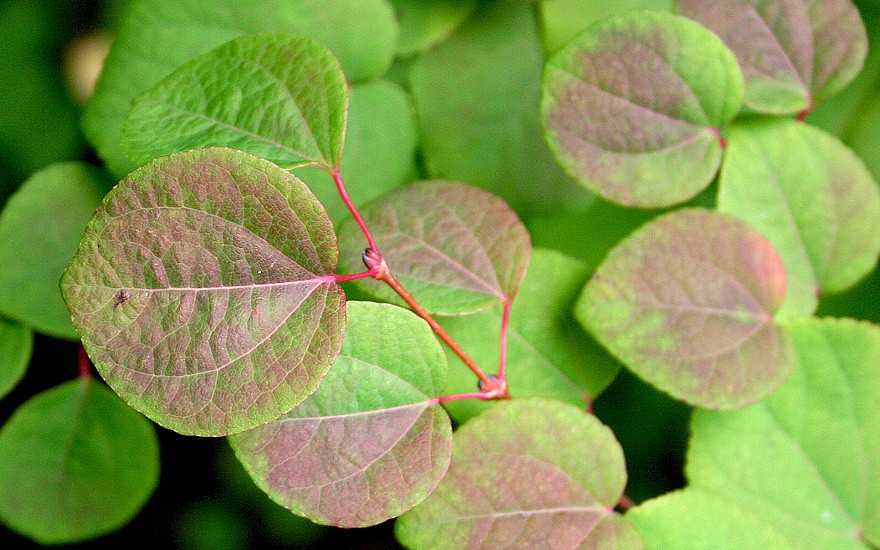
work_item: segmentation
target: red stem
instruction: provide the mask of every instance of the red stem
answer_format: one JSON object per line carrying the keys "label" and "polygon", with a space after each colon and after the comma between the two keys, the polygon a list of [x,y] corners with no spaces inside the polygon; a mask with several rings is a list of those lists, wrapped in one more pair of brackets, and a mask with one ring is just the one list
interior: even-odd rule
{"label": "red stem", "polygon": [[470,399],[476,399],[489,400],[497,398],[488,392],[473,392],[475,393],[457,394],[453,395],[441,396],[432,399],[429,403],[436,404],[440,404],[444,403]]}
{"label": "red stem", "polygon": [[616,507],[625,512],[637,506],[635,502],[626,495],[625,494],[621,496],[621,497]]}
{"label": "red stem", "polygon": [[336,283],[338,283],[355,280],[366,278],[374,278],[378,275],[378,270],[374,268],[364,272],[352,274],[334,274],[333,278]]}
{"label": "red stem", "polygon": [[509,319],[512,301],[506,299],[504,306],[502,315],[500,340],[499,363],[498,378],[501,380],[506,380],[507,346],[508,338]]}
{"label": "red stem", "polygon": [[338,167],[331,174],[341,197],[344,202],[363,232],[369,244],[370,249],[378,251],[375,241],[365,222],[354,205],[349,196],[343,182]]}
{"label": "red stem", "polygon": [[78,373],[80,378],[88,380],[92,378],[92,369],[91,362],[82,344],[80,344],[78,351]]}

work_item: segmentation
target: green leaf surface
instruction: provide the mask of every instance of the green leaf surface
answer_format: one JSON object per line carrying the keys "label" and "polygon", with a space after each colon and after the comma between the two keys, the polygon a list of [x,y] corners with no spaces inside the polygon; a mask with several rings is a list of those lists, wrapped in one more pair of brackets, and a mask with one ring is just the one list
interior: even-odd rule
{"label": "green leaf surface", "polygon": [[810,316],[815,310],[819,292],[839,292],[851,286],[873,269],[880,253],[880,191],[861,160],[835,138],[810,126],[789,120],[746,122],[735,126],[731,131],[730,146],[719,184],[718,209],[745,220],[767,237],[781,256],[787,272],[790,288],[783,311],[787,315]]}
{"label": "green leaf surface", "polygon": [[395,9],[400,29],[397,51],[399,56],[408,57],[427,49],[444,40],[462,24],[474,10],[476,0],[390,0]]}
{"label": "green leaf surface", "polygon": [[745,105],[755,111],[774,114],[791,114],[809,110],[816,104],[835,94],[852,81],[862,68],[868,49],[866,32],[857,8],[850,0],[709,0],[678,0],[680,13],[699,22],[717,34],[737,56],[746,80]]}
{"label": "green leaf surface", "polygon": [[[509,325],[506,375],[511,394],[515,397],[544,397],[564,401],[583,409],[610,383],[620,366],[577,325],[572,315],[574,303],[590,272],[584,264],[558,252],[542,249],[535,249],[523,284],[511,308]],[[439,319],[440,324],[484,370],[492,372],[499,364],[499,336],[503,308],[497,307],[477,314]],[[447,355],[451,368],[447,394],[476,392],[476,379],[471,371],[447,348]],[[496,404],[472,399],[443,404],[457,422],[461,422]]]}
{"label": "green leaf surface", "polygon": [[708,210],[682,209],[659,217],[642,227],[614,248],[588,283],[576,307],[575,316],[624,364],[650,384],[684,401],[701,407],[724,409],[742,407],[766,396],[787,378],[793,363],[789,340],[773,320],[785,296],[786,274],[778,254],[764,237],[740,220]]}
{"label": "green leaf surface", "polygon": [[161,425],[185,434],[221,436],[242,431],[274,419],[296,406],[315,390],[337,354],[344,326],[344,296],[333,276],[337,255],[335,236],[326,213],[304,184],[279,167],[239,151],[214,147],[162,157],[131,174],[110,193],[89,224],[79,250],[62,278],[62,291],[90,357],[112,388],[134,407]]}
{"label": "green leaf surface", "polygon": [[[392,273],[428,312],[448,315],[475,312],[513,299],[524,277],[531,251],[529,235],[516,214],[499,198],[481,189],[461,183],[433,181],[418,183],[399,189],[372,203],[360,211]],[[362,255],[367,241],[353,218],[348,218],[339,228],[341,264],[346,271],[355,272],[364,270]],[[358,280],[359,287],[382,300],[404,304],[386,283],[372,279]]]}
{"label": "green leaf surface", "polygon": [[690,486],[683,491],[645,503],[627,513],[642,533],[648,548],[668,548],[662,541],[677,540],[714,541],[676,547],[726,549],[753,548],[830,549],[863,549],[880,545],[880,462],[880,370],[876,369],[880,346],[880,328],[866,323],[832,319],[797,321],[788,326],[797,354],[797,366],[787,383],[761,403],[736,412],[697,411],[694,416],[686,471]]}
{"label": "green leaf surface", "polygon": [[135,166],[124,154],[119,143],[122,127],[134,99],[151,88],[176,68],[195,57],[242,35],[271,32],[291,32],[312,38],[330,49],[339,60],[348,79],[354,81],[371,80],[385,72],[393,60],[398,32],[392,9],[385,0],[346,0],[331,2],[316,0],[192,0],[185,2],[174,0],[138,0],[133,2],[104,66],[104,70],[95,92],[84,113],[83,131],[114,174],[121,176],[131,171]]}
{"label": "green leaf surface", "polygon": [[89,219],[109,187],[106,177],[99,171],[82,163],[71,162],[53,165],[35,174],[10,198],[0,216],[0,313],[42,332],[57,337],[75,340],[79,338],[62,299],[58,282],[66,265],[74,255]]}
{"label": "green leaf surface", "polygon": [[740,111],[743,94],[743,78],[734,56],[715,35],[686,18],[660,12],[637,12],[604,20],[583,32],[547,62],[544,78],[542,112],[548,143],[565,169],[588,189],[613,202],[636,207],[662,207],[684,202],[699,193],[713,180],[721,162],[723,149],[719,130]]}
{"label": "green leaf surface", "polygon": [[153,492],[159,480],[159,446],[152,424],[127,406],[102,384],[93,380],[83,379],[69,382],[37,395],[16,410],[0,431],[0,519],[11,529],[44,545],[67,544],[97,537],[120,528],[135,516]]}
{"label": "green leaf surface", "polygon": [[30,329],[18,323],[0,318],[0,399],[12,391],[24,375],[30,362],[33,346],[33,334]]}
{"label": "green leaf surface", "polygon": [[330,172],[339,166],[344,140],[348,93],[343,72],[330,50],[310,38],[289,34],[260,34],[240,37],[202,55],[175,70],[147,92],[135,100],[122,129],[122,146],[129,157],[138,164],[175,152],[213,146],[223,146],[244,151],[286,168],[307,165],[317,165]]}
{"label": "green leaf surface", "polygon": [[569,178],[557,164],[544,141],[539,119],[541,75],[544,60],[534,8],[530,3],[513,0],[492,0],[479,3],[472,18],[449,38],[414,61],[410,71],[410,83],[418,116],[425,167],[429,178],[462,181],[485,188],[500,196],[519,212],[530,210],[556,211],[578,205],[589,199],[589,195]]}
{"label": "green leaf surface", "polygon": [[318,390],[295,409],[275,421],[230,438],[237,455],[256,482],[276,502],[313,521],[345,527],[365,527],[396,517],[420,502],[436,487],[448,468],[452,445],[452,432],[449,418],[441,406],[430,401],[441,394],[446,378],[446,359],[428,324],[406,310],[387,304],[348,302],[348,326],[339,355]]}
{"label": "green leaf surface", "polygon": [[518,399],[501,403],[463,425],[454,435],[452,461],[447,475],[428,499],[398,520],[395,533],[402,544],[411,549],[450,548],[611,548],[626,541],[628,550],[641,548],[638,539],[622,518],[609,519],[627,481],[623,453],[612,432],[593,416],[566,404],[544,399]]}
{"label": "green leaf surface", "polygon": [[880,97],[873,95],[873,100],[869,102],[859,111],[854,119],[851,132],[848,141],[854,152],[863,160],[875,179],[880,179],[880,148],[878,144],[880,140]]}

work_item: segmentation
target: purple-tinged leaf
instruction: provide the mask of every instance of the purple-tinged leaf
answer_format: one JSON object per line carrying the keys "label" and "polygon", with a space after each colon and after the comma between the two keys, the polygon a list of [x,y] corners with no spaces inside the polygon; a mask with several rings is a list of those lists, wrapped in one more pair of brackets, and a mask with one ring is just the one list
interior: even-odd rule
{"label": "purple-tinged leaf", "polygon": [[[391,270],[404,287],[431,313],[448,314],[472,313],[513,299],[525,274],[531,251],[530,238],[523,224],[507,204],[487,191],[461,183],[432,181],[415,184],[395,191],[367,206],[361,212]],[[366,242],[356,223],[350,217],[340,227],[341,266],[350,271],[363,271],[361,258]],[[383,300],[402,303],[394,292],[383,283],[371,279],[358,282],[370,293]]]}
{"label": "purple-tinged leaf", "polygon": [[660,207],[680,203],[695,196],[712,181],[720,165],[723,149],[720,131],[740,110],[743,93],[742,75],[734,56],[715,35],[687,18],[659,12],[637,12],[604,20],[583,32],[547,62],[544,76],[542,112],[548,143],[562,165],[584,186],[607,199],[627,206]]}
{"label": "purple-tinged leaf", "polygon": [[129,175],[107,197],[90,222],[77,253],[62,278],[62,292],[91,359],[112,388],[130,404],[156,422],[180,433],[213,436],[235,433],[275,419],[314,392],[338,352],[344,325],[344,295],[332,276],[337,256],[334,232],[324,210],[304,184],[279,167],[239,151],[215,148],[186,152],[160,158]]}
{"label": "purple-tinged leaf", "polygon": [[446,361],[442,349],[426,323],[408,311],[386,304],[352,302],[348,303],[348,328],[338,357],[317,392],[292,411],[273,422],[230,437],[236,453],[258,485],[282,505],[317,522],[346,527],[364,527],[398,516],[423,500],[434,489],[449,466],[452,442],[451,423],[444,409],[430,400],[440,395],[446,379]]}
{"label": "purple-tinged leaf", "polygon": [[440,540],[443,548],[603,548],[619,539],[634,543],[630,548],[639,548],[637,534],[620,518],[608,521],[627,481],[623,453],[611,431],[593,416],[567,404],[543,399],[518,399],[501,403],[464,424],[454,435],[452,463],[445,478],[424,502],[399,519],[396,528],[397,538],[411,549],[437,548]]}
{"label": "purple-tinged leaf", "polygon": [[679,0],[680,13],[701,23],[717,34],[737,56],[746,80],[745,105],[755,111],[776,114],[792,114],[811,109],[813,105],[837,93],[859,73],[867,55],[868,45],[865,28],[855,5],[849,0]]}
{"label": "purple-tinged leaf", "polygon": [[680,399],[701,407],[723,409],[740,407],[759,400],[781,384],[790,373],[793,359],[788,338],[774,322],[774,315],[784,301],[787,277],[779,256],[766,238],[740,220],[706,210],[684,209],[660,217],[642,227],[612,250],[589,282],[576,307],[576,317],[624,364],[650,383]]}

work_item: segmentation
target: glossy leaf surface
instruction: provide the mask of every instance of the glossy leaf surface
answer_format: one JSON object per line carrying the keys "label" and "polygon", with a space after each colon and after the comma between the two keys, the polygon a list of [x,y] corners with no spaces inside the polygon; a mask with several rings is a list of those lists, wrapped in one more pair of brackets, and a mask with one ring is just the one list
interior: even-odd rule
{"label": "glossy leaf surface", "polygon": [[576,317],[617,357],[640,377],[677,398],[702,407],[723,409],[740,407],[759,400],[781,384],[789,374],[792,364],[791,344],[772,318],[784,301],[786,276],[781,260],[766,238],[739,220],[707,210],[682,209],[660,217],[640,228],[611,251],[586,287],[576,309]]}
{"label": "glossy leaf surface", "polygon": [[[513,298],[523,279],[529,260],[531,248],[529,236],[516,214],[499,198],[478,188],[459,183],[433,181],[419,183],[397,190],[362,209],[362,214],[391,270],[403,286],[431,313],[454,314],[478,311]],[[361,259],[366,242],[357,224],[350,217],[340,226],[340,252],[344,268],[353,272],[365,270]],[[396,294],[384,283],[370,279],[359,281],[368,292],[386,301],[401,302]]]}
{"label": "glossy leaf surface", "polygon": [[348,328],[338,357],[317,392],[292,411],[273,422],[232,437],[233,448],[258,485],[278,503],[317,522],[346,527],[366,527],[399,515],[423,500],[434,489],[449,465],[452,442],[451,422],[442,407],[429,401],[442,393],[446,375],[446,361],[439,344],[427,324],[412,313],[392,305],[361,302],[348,303]]}
{"label": "glossy leaf surface", "polygon": [[30,360],[33,347],[33,334],[30,329],[20,324],[0,318],[0,398],[6,396],[19,382],[25,373]]}
{"label": "glossy leaf surface", "polygon": [[307,165],[319,165],[329,171],[338,167],[343,146],[348,98],[345,76],[339,64],[327,48],[306,37],[289,34],[264,34],[240,37],[196,58],[175,70],[134,102],[122,130],[123,147],[130,158],[139,164],[170,153],[213,146],[223,146],[244,151],[286,168]]}
{"label": "glossy leaf surface", "polygon": [[335,236],[325,212],[304,184],[277,166],[239,151],[216,148],[181,153],[158,159],[128,176],[109,195],[90,223],[76,256],[62,278],[62,290],[90,357],[103,377],[127,402],[158,423],[185,434],[227,435],[265,423],[292,409],[315,390],[338,352],[344,325],[344,296],[332,277],[337,255]]}
{"label": "glossy leaf surface", "polygon": [[545,71],[542,111],[548,142],[562,165],[584,186],[609,200],[629,206],[660,207],[680,203],[696,195],[712,181],[720,164],[723,150],[719,132],[741,109],[744,82],[735,57],[717,37],[689,19],[660,12],[636,12],[602,21],[580,35],[549,60]]}
{"label": "glossy leaf surface", "polygon": [[690,486],[684,490],[647,502],[627,513],[642,533],[648,548],[668,548],[663,541],[678,541],[677,549],[706,548],[698,541],[714,541],[709,546],[723,550],[747,547],[807,549],[864,549],[880,544],[880,454],[880,405],[876,398],[880,389],[880,371],[876,368],[880,345],[880,329],[866,323],[831,319],[800,321],[789,326],[797,353],[797,366],[788,382],[764,401],[740,411],[724,412],[696,411],[694,418],[686,471]]}
{"label": "glossy leaf surface", "polygon": [[44,545],[65,544],[97,537],[122,527],[140,510],[157,485],[159,476],[159,453],[158,442],[152,425],[118,398],[102,384],[93,380],[75,380],[37,395],[20,407],[0,430],[0,519],[11,529]]}
{"label": "glossy leaf surface", "polygon": [[699,22],[717,34],[737,56],[746,78],[745,104],[754,111],[777,114],[791,114],[811,109],[813,105],[838,92],[856,76],[861,69],[867,53],[868,45],[865,29],[858,11],[851,0],[735,0],[720,2],[713,0],[678,0],[680,13]]}
{"label": "glossy leaf surface", "polygon": [[97,170],[82,163],[63,163],[51,166],[35,174],[11,197],[0,216],[0,313],[52,336],[74,340],[79,338],[62,299],[58,284],[64,268],[73,256],[90,217],[109,187],[105,177]]}
{"label": "glossy leaf surface", "polygon": [[[598,548],[624,540],[638,543],[636,535],[624,527],[614,528],[622,519],[603,521],[613,517],[613,507],[621,496],[626,480],[623,453],[612,432],[593,416],[566,404],[544,399],[524,399],[502,402],[463,425],[454,435],[452,463],[445,478],[426,501],[399,519],[396,528],[397,538],[411,549],[436,548],[441,540],[443,548],[513,548],[575,547]],[[627,548],[639,549],[641,545],[633,544]]]}
{"label": "glossy leaf surface", "polygon": [[395,7],[400,28],[397,52],[400,56],[411,56],[429,48],[445,39],[461,25],[473,11],[476,0],[391,0],[391,4]]}

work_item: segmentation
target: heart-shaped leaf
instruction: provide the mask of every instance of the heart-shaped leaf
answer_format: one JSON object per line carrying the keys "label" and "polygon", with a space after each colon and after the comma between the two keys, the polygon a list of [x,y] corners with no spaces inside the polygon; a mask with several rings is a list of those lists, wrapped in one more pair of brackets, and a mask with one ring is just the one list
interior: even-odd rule
{"label": "heart-shaped leaf", "polygon": [[648,548],[669,548],[668,541],[675,541],[674,547],[686,550],[711,547],[721,550],[747,548],[834,549],[865,549],[880,546],[880,415],[880,371],[876,368],[880,351],[880,328],[866,323],[831,319],[798,321],[787,328],[793,337],[798,363],[789,381],[764,401],[740,411],[724,412],[697,411],[694,416],[686,469],[689,485],[686,489],[644,503],[627,514],[641,531]]}
{"label": "heart-shaped leaf", "polygon": [[411,56],[429,48],[442,41],[458,28],[471,14],[477,0],[390,0],[397,13],[400,30],[397,52],[400,56]]}
{"label": "heart-shaped leaf", "polygon": [[[525,274],[531,251],[529,235],[516,214],[499,198],[479,188],[459,183],[433,181],[419,183],[399,189],[372,203],[360,211],[391,270],[404,287],[431,313],[449,314],[470,313],[513,299]],[[358,225],[350,217],[339,228],[341,261],[344,268],[353,272],[363,270],[362,255],[366,242]],[[373,279],[358,281],[364,289],[381,300],[402,303],[392,289]]]}
{"label": "heart-shaped leaf", "polygon": [[17,384],[21,379],[26,371],[31,357],[33,346],[33,332],[23,325],[0,318],[0,398],[6,396]]}
{"label": "heart-shaped leaf", "polygon": [[337,254],[334,232],[324,210],[304,184],[277,166],[239,151],[217,148],[181,153],[158,159],[128,176],[109,194],[89,224],[79,250],[62,278],[62,292],[91,359],[112,388],[134,407],[162,425],[184,434],[223,435],[239,432],[274,419],[293,408],[315,390],[338,352],[344,325],[344,296],[333,278]]}
{"label": "heart-shaped leaf", "polygon": [[745,77],[745,105],[755,111],[777,114],[796,113],[811,109],[813,105],[838,92],[860,72],[866,56],[868,44],[865,28],[857,9],[851,0],[713,0],[678,0],[680,13],[701,23],[717,34],[737,56]]}
{"label": "heart-shaped leaf", "polygon": [[348,302],[348,326],[339,356],[318,390],[295,409],[275,421],[230,438],[237,455],[256,482],[274,501],[314,521],[345,527],[364,527],[395,517],[422,501],[437,485],[449,465],[452,442],[450,418],[432,398],[439,396],[445,384],[446,364],[443,352],[427,324],[410,312],[388,304]]}
{"label": "heart-shaped leaf", "polygon": [[44,545],[66,544],[98,537],[121,527],[134,517],[151,495],[159,480],[159,446],[152,425],[120,400],[102,384],[93,380],[81,379],[64,384],[33,397],[16,411],[0,431],[0,519],[11,529]]}
{"label": "heart-shaped leaf", "polygon": [[175,70],[150,90],[135,100],[122,130],[122,145],[129,157],[138,164],[175,152],[212,146],[224,146],[245,151],[286,168],[307,165],[318,165],[329,172],[339,166],[344,140],[348,93],[343,72],[330,50],[309,38],[287,34],[246,35],[199,56]]}
{"label": "heart-shaped leaf", "polygon": [[577,305],[576,317],[623,363],[651,384],[681,400],[706,408],[737,408],[761,399],[782,383],[792,368],[791,344],[772,318],[784,300],[786,275],[781,260],[766,238],[739,220],[707,210],[683,209],[661,216],[640,228],[611,251],[586,287]]}
{"label": "heart-shaped leaf", "polygon": [[463,425],[454,435],[452,461],[447,475],[427,500],[397,521],[396,536],[408,549],[437,548],[441,541],[444,548],[600,548],[626,540],[632,543],[628,548],[640,548],[637,534],[625,525],[626,520],[613,516],[613,508],[621,496],[626,480],[623,452],[611,431],[592,416],[567,404],[543,399],[519,399],[499,404]]}
{"label": "heart-shaped leaf", "polygon": [[719,130],[740,111],[743,93],[743,79],[735,57],[714,34],[686,18],[660,12],[637,12],[604,20],[586,30],[546,63],[542,112],[548,143],[565,169],[590,190],[614,202],[630,206],[661,207],[683,202],[704,189],[713,179],[721,163],[723,146]]}
{"label": "heart-shaped leaf", "polygon": [[721,174],[718,197],[718,209],[747,221],[767,237],[780,254],[788,274],[789,290],[783,310],[790,315],[811,315],[815,310],[819,292],[838,292],[850,287],[875,267],[880,250],[880,191],[861,160],[836,139],[821,131],[795,121],[738,123],[732,131],[728,156]]}

